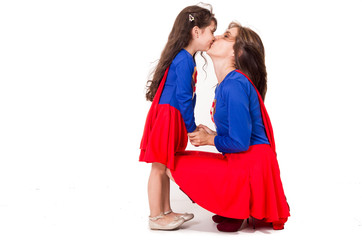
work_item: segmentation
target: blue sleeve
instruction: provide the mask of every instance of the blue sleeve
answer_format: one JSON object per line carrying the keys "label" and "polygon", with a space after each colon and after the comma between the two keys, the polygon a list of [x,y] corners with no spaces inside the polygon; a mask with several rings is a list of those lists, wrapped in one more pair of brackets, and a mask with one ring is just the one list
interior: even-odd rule
{"label": "blue sleeve", "polygon": [[235,153],[240,152],[247,151],[250,145],[251,134],[252,130],[252,125],[251,118],[249,110],[249,98],[246,92],[241,83],[237,82],[224,88],[225,97],[227,106],[227,116],[229,125],[228,128],[228,136],[216,136],[214,140],[215,146],[218,151],[226,153]]}
{"label": "blue sleeve", "polygon": [[184,121],[188,132],[193,132],[196,128],[194,113],[193,92],[192,80],[192,76],[194,68],[189,65],[186,61],[181,61],[176,67],[176,96],[177,102],[178,100],[179,109]]}

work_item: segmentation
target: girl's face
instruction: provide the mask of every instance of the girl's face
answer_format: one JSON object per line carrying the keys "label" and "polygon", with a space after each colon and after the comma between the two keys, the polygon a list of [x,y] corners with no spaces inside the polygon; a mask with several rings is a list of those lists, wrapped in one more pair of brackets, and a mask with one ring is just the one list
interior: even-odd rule
{"label": "girl's face", "polygon": [[205,51],[209,50],[215,39],[214,34],[214,33],[216,30],[216,26],[214,21],[211,21],[211,24],[198,32],[198,38],[196,38],[194,39],[198,47],[198,51]]}
{"label": "girl's face", "polygon": [[227,29],[223,35],[216,36],[214,42],[211,47],[207,52],[208,55],[212,58],[224,58],[233,57],[234,55],[234,49],[233,49],[235,42],[236,37],[238,33],[238,29],[236,28],[229,28],[231,29]]}

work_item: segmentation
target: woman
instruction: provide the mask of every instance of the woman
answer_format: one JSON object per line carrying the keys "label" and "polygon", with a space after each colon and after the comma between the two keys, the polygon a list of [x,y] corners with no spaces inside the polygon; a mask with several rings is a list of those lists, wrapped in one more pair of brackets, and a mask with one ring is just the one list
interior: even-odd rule
{"label": "woman", "polygon": [[213,61],[218,84],[215,90],[215,97],[211,114],[217,129],[216,133],[204,125],[199,126],[199,131],[189,134],[190,141],[194,146],[214,145],[222,154],[193,151],[187,151],[176,155],[176,168],[170,172],[174,180],[190,198],[204,208],[217,214],[212,219],[218,223],[217,228],[221,231],[237,231],[241,226],[243,220],[248,218],[259,219],[272,224],[274,229],[283,229],[289,215],[289,207],[286,200],[281,182],[279,168],[276,156],[272,127],[263,103],[267,87],[267,83],[263,44],[260,38],[255,32],[236,23],[231,23],[223,36],[218,36],[208,52]]}

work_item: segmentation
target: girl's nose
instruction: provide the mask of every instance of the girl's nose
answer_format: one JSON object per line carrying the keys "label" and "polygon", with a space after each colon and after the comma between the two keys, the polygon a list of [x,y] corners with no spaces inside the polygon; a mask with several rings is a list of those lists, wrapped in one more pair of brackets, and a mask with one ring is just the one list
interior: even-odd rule
{"label": "girl's nose", "polygon": [[215,41],[221,38],[222,36],[221,35],[217,35],[216,37],[215,35],[214,41]]}

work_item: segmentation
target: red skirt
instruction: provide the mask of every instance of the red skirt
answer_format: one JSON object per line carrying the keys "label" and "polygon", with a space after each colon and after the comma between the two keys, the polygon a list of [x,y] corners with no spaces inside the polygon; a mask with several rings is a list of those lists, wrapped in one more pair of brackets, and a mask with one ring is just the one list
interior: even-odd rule
{"label": "red skirt", "polygon": [[157,112],[157,116],[153,123],[152,129],[148,130],[145,129],[142,142],[147,138],[147,144],[141,145],[141,151],[139,161],[150,163],[156,162],[164,164],[168,169],[174,169],[174,161],[176,152],[183,152],[186,148],[188,139],[187,132],[183,119],[180,112],[175,108],[167,104],[158,105]]}
{"label": "red skirt", "polygon": [[186,151],[176,155],[176,163],[175,170],[171,171],[173,177],[175,181],[186,194],[195,202],[202,207],[218,215],[230,218],[245,219],[252,217],[276,224],[284,223],[290,215],[288,206],[280,177],[280,173],[278,163],[274,153],[269,145],[265,144],[251,146],[248,151],[241,153],[227,154],[223,155],[221,154],[197,151]]}

